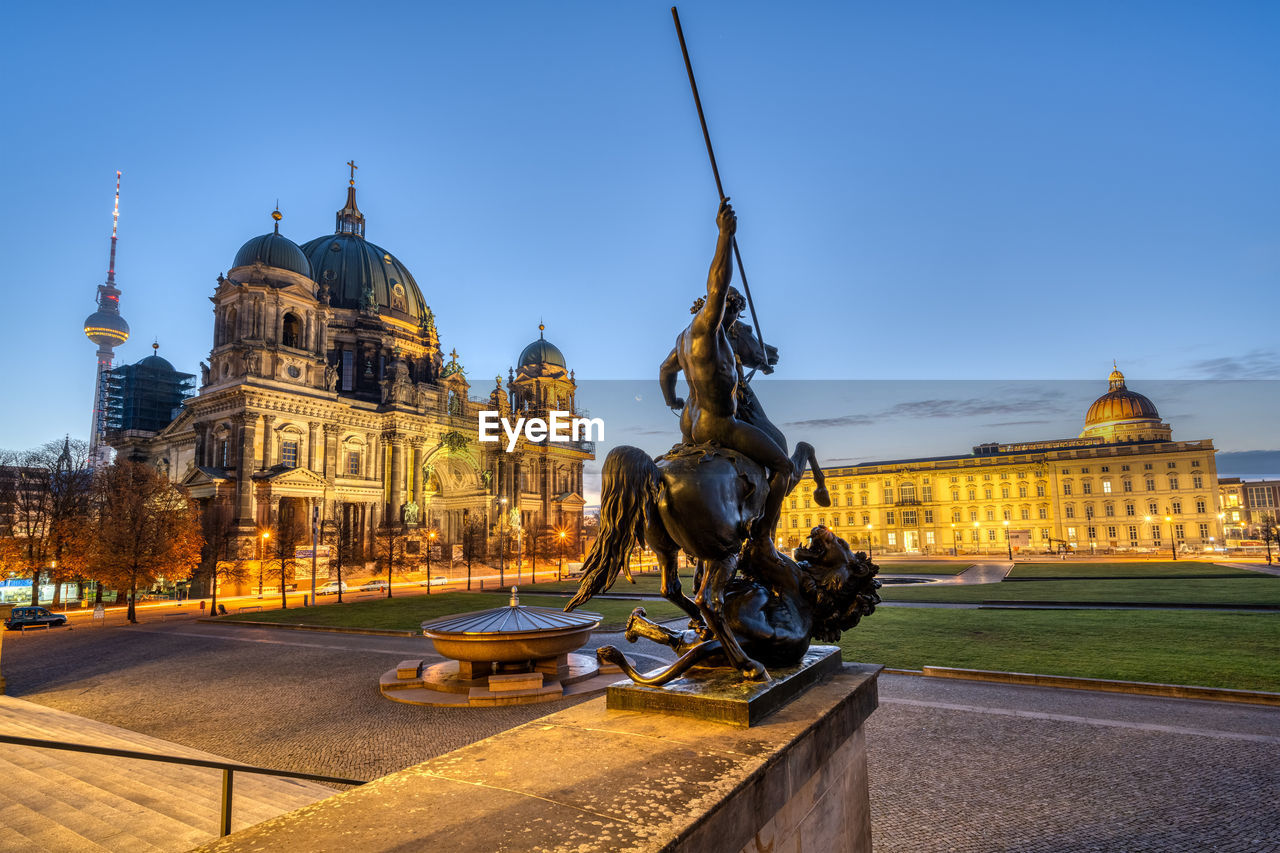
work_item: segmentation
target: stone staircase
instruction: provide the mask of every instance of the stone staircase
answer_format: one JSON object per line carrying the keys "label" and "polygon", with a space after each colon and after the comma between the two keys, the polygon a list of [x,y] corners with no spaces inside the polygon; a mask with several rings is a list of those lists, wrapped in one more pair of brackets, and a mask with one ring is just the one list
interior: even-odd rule
{"label": "stone staircase", "polygon": [[[184,851],[216,839],[221,803],[221,770],[0,743],[0,851]],[[193,758],[227,760],[218,756],[11,697],[0,696],[0,733]],[[233,832],[338,793],[337,789],[312,782],[243,773],[234,774]]]}

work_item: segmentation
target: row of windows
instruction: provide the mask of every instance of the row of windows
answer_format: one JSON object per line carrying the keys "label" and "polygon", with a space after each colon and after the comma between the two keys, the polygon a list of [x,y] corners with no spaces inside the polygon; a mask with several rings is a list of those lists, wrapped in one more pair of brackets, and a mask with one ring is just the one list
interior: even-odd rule
{"label": "row of windows", "polygon": [[[1148,537],[1157,545],[1162,541],[1162,529],[1159,523],[1149,525]],[[1135,542],[1139,540],[1140,526],[1135,523],[1124,527],[1128,540]],[[1207,523],[1198,523],[1196,529],[1201,540],[1208,540],[1211,536],[1211,526]],[[1186,525],[1176,522],[1173,526],[1174,540],[1184,540]],[[990,542],[999,541],[999,528],[990,527],[985,529],[986,539]],[[1116,540],[1119,527],[1108,524],[1104,529],[1108,540]],[[975,543],[981,541],[982,530],[976,527],[969,530],[969,540]],[[1087,538],[1094,541],[1098,538],[1098,527],[1090,525],[1085,528]],[[1078,540],[1076,527],[1066,527],[1067,540]],[[889,545],[896,545],[896,532],[886,531],[886,540]],[[925,531],[926,544],[934,544],[934,531]],[[804,529],[810,529],[813,525],[813,517],[806,516],[803,520]],[[847,518],[847,526],[854,527],[859,526],[854,515],[850,514]],[[800,519],[793,515],[790,520],[790,528],[800,528]],[[1049,540],[1049,528],[1041,527],[1040,539]],[[827,516],[821,514],[817,519],[818,525],[827,526]],[[830,523],[834,526],[840,526],[840,516],[833,516]],[[953,530],[952,534],[957,540],[964,537],[964,532]],[[863,516],[863,526],[867,528],[867,516]],[[909,523],[904,519],[904,526],[913,526],[914,522]]]}
{"label": "row of windows", "polygon": [[[1093,494],[1093,486],[1092,481],[1085,480],[1080,483],[1081,494]],[[1146,491],[1157,491],[1156,480],[1153,476],[1144,479]],[[1179,478],[1171,475],[1168,479],[1168,489],[1173,490],[1179,489]],[[1199,489],[1203,488],[1203,477],[1195,474],[1192,478],[1192,488]],[[1101,482],[1103,494],[1112,494],[1112,483],[1108,479]],[[1064,495],[1071,495],[1073,491],[1073,482],[1067,481],[1062,483]],[[1123,492],[1128,493],[1133,491],[1133,482],[1126,478],[1122,483]]]}

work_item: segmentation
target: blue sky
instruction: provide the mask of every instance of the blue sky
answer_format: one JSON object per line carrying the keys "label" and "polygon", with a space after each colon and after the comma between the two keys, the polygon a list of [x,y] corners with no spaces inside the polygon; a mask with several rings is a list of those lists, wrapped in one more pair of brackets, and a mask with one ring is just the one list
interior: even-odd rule
{"label": "blue sky", "polygon": [[[23,4],[7,12],[12,37],[0,58],[8,219],[2,330],[17,365],[0,390],[3,411],[39,413],[0,423],[0,446],[21,447],[88,430],[94,348],[79,331],[106,268],[114,170],[124,170],[117,276],[133,336],[117,360],[140,360],[155,337],[173,364],[192,373],[211,345],[210,292],[243,241],[267,230],[278,197],[284,233],[299,242],[330,232],[353,157],[369,237],[408,265],[476,385],[486,387],[534,335],[540,317],[582,379],[652,378],[702,285],[714,240],[715,194],[666,3],[277,4]],[[1104,378],[1115,357],[1131,379],[1280,378],[1275,295],[1280,272],[1279,57],[1280,6],[1268,3],[690,3],[680,7],[726,187],[740,212],[739,240],[767,339],[783,351],[778,377],[794,379],[1028,380]],[[1234,449],[1275,449],[1274,428],[1263,422]],[[941,420],[932,442],[950,440]]]}

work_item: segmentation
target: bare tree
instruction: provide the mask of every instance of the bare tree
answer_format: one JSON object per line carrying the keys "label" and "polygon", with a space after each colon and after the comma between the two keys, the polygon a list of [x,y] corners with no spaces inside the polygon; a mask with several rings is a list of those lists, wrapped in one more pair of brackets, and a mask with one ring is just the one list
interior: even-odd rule
{"label": "bare tree", "polygon": [[278,580],[282,603],[282,608],[287,608],[287,583],[295,578],[297,565],[296,550],[300,545],[309,541],[309,533],[303,513],[295,511],[295,505],[287,502],[277,518],[277,529],[269,541],[275,549],[275,557],[268,563],[274,567],[272,577]]}
{"label": "bare tree", "polygon": [[378,570],[386,572],[387,583],[386,596],[392,598],[392,570],[402,572],[409,570],[417,562],[406,551],[406,537],[407,529],[403,522],[397,521],[383,526],[377,533],[376,562]]}
{"label": "bare tree", "polygon": [[361,564],[362,547],[356,534],[355,526],[339,504],[336,508],[336,518],[322,522],[322,540],[330,546],[330,565],[336,572],[338,602],[342,604],[342,574],[344,567]]}
{"label": "bare tree", "polygon": [[114,464],[97,472],[93,497],[93,546],[90,561],[96,577],[106,579],[128,592],[128,620],[136,623],[136,600],[138,589],[153,583],[159,578],[177,579],[187,577],[198,565],[204,540],[200,530],[199,514],[182,489],[171,483],[150,466],[120,459]]}
{"label": "bare tree", "polygon": [[37,448],[9,455],[4,499],[10,510],[7,514],[8,536],[14,540],[8,547],[22,550],[24,564],[20,570],[32,576],[32,605],[39,603],[40,575],[45,572],[53,586],[53,605],[61,602],[62,578],[69,576],[82,579],[87,563],[90,494],[92,485],[87,443],[66,438],[63,442],[51,441]]}

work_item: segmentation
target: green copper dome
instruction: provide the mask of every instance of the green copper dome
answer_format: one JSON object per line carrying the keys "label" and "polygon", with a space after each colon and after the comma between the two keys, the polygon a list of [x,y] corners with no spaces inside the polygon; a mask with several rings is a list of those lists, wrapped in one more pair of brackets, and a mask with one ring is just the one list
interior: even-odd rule
{"label": "green copper dome", "polygon": [[518,361],[518,367],[522,367],[534,365],[550,365],[559,367],[567,370],[566,360],[561,351],[553,344],[545,340],[541,332],[544,327],[540,325],[540,337],[525,347],[520,354]]}
{"label": "green copper dome", "polygon": [[303,244],[301,250],[309,261],[313,279],[323,287],[327,285],[330,292],[330,305],[340,308],[361,309],[366,307],[366,294],[370,294],[379,314],[408,319],[419,325],[428,317],[427,306],[420,290],[412,275],[397,258],[382,248],[353,233],[338,233],[314,239]]}
{"label": "green copper dome", "polygon": [[259,262],[267,266],[291,271],[311,278],[311,265],[302,250],[295,243],[276,232],[255,237],[246,242],[238,251],[233,262],[232,267],[249,266]]}

